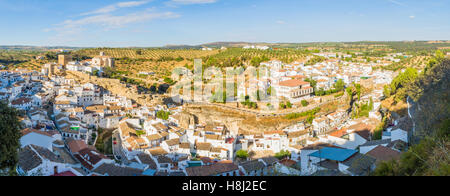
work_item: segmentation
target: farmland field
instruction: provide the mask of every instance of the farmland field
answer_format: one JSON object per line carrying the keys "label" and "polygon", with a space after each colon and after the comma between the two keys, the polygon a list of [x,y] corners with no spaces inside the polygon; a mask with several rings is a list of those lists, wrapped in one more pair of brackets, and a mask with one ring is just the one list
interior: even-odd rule
{"label": "farmland field", "polygon": [[143,49],[121,48],[97,48],[95,49],[84,49],[76,51],[75,53],[91,57],[97,56],[101,51],[105,52],[105,55],[110,56],[114,58],[124,58],[137,59],[156,60],[164,58],[172,58],[170,57],[176,58],[178,57],[190,59],[196,58],[200,58],[218,53],[218,50],[213,51],[208,51],[189,49],[184,50],[180,49],[181,50],[157,49]]}
{"label": "farmland field", "polygon": [[[116,59],[116,66],[115,71],[122,76],[142,82],[148,86],[154,84],[162,83],[164,79],[170,76],[173,69],[179,67],[186,67],[192,70],[194,59],[202,59],[205,66],[229,67],[238,66],[244,66],[258,64],[264,60],[281,60],[286,62],[301,61],[305,60],[306,56],[305,51],[295,49],[261,50],[249,49],[233,48],[222,50],[217,49],[209,51],[194,49],[149,49],[127,48],[98,48],[94,49],[83,49],[74,51],[72,54],[90,58],[97,56],[101,52],[105,52],[105,56],[110,56]],[[151,75],[140,74],[140,72],[152,72]]]}

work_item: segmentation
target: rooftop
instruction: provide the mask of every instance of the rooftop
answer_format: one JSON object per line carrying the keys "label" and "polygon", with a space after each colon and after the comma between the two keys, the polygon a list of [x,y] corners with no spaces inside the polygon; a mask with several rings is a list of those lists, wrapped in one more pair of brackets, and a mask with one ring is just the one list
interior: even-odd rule
{"label": "rooftop", "polygon": [[378,146],[367,153],[367,155],[368,155],[374,158],[378,161],[388,161],[394,159],[399,159],[401,154],[401,153],[390,148],[380,145]]}
{"label": "rooftop", "polygon": [[188,176],[213,176],[221,174],[227,172],[235,171],[239,169],[238,166],[233,163],[216,163],[216,164],[204,166],[192,167],[186,168],[186,173],[187,171]]}
{"label": "rooftop", "polygon": [[325,159],[333,160],[338,161],[344,161],[351,157],[353,155],[358,152],[357,150],[345,149],[339,148],[325,147],[315,152],[310,154],[309,156]]}
{"label": "rooftop", "polygon": [[300,80],[296,79],[293,79],[289,80],[283,81],[279,83],[279,86],[294,87],[296,87],[309,84],[310,83]]}

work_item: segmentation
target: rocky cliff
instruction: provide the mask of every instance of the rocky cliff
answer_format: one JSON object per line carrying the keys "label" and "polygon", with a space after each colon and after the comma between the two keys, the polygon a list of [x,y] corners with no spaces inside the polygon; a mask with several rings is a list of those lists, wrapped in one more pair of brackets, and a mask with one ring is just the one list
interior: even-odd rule
{"label": "rocky cliff", "polygon": [[220,123],[225,124],[230,131],[235,134],[242,133],[247,133],[256,134],[261,133],[265,131],[271,131],[284,129],[286,127],[296,123],[296,121],[288,120],[281,117],[269,117],[259,118],[254,115],[245,114],[232,110],[225,110],[225,109],[212,106],[192,106],[184,109],[184,112],[181,114],[180,123],[183,128],[186,128],[193,123],[207,123],[216,122]]}

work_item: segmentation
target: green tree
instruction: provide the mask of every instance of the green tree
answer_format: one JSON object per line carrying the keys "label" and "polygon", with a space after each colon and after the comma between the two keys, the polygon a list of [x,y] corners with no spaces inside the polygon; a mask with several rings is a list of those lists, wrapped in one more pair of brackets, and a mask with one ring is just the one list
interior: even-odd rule
{"label": "green tree", "polygon": [[241,159],[245,160],[247,159],[249,155],[247,151],[240,149],[242,150],[238,150],[236,153],[236,157]]}
{"label": "green tree", "polygon": [[289,100],[286,104],[287,109],[288,108],[292,108],[292,104]]}
{"label": "green tree", "polygon": [[4,103],[0,103],[0,142],[1,140],[0,149],[0,176],[2,172],[8,171],[7,175],[11,175],[15,174],[15,169],[18,163],[18,149],[20,148],[20,144],[19,140],[21,136],[20,129],[21,131],[21,124],[18,118],[18,112]]}
{"label": "green tree", "polygon": [[350,103],[352,100],[353,102],[353,94],[354,96],[353,88],[347,88],[346,91],[348,95]]}
{"label": "green tree", "polygon": [[361,85],[360,84],[356,84],[355,86],[356,92],[358,98],[358,102],[360,100],[361,96]]}
{"label": "green tree", "polygon": [[159,118],[163,120],[168,120],[170,113],[171,112],[161,111],[163,110],[157,112],[157,118]]}
{"label": "green tree", "polygon": [[316,91],[317,81],[312,79],[313,78],[309,78],[305,79],[305,81],[310,83],[311,87],[313,87],[314,91],[315,89]]}
{"label": "green tree", "polygon": [[386,99],[387,98],[391,96],[391,90],[389,86],[387,85],[385,85],[384,88],[383,93]]}
{"label": "green tree", "polygon": [[309,105],[308,101],[304,100],[302,100],[301,103],[303,107],[305,107]]}
{"label": "green tree", "polygon": [[373,110],[374,108],[374,103],[372,97],[371,97],[369,101],[369,111]]}
{"label": "green tree", "polygon": [[290,158],[291,157],[291,153],[287,150],[281,150],[281,151],[275,154],[275,157],[279,159],[280,160],[287,158]]}
{"label": "green tree", "polygon": [[440,61],[444,59],[445,57],[444,53],[440,50],[437,50],[435,54],[436,59]]}
{"label": "green tree", "polygon": [[334,84],[334,88],[338,91],[340,91],[344,90],[345,86],[345,84],[343,80],[341,79],[340,79]]}

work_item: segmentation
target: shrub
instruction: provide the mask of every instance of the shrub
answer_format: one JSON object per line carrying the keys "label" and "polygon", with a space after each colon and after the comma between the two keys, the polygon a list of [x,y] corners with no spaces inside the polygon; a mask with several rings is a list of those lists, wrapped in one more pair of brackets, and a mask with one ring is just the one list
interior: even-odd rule
{"label": "shrub", "polygon": [[238,150],[236,153],[236,157],[242,159],[247,159],[249,155],[247,151],[240,149],[242,150]]}
{"label": "shrub", "polygon": [[292,108],[292,103],[288,101],[286,104],[287,109],[288,108]]}
{"label": "shrub", "polygon": [[302,100],[301,103],[303,107],[305,107],[309,105],[309,104],[306,100]]}
{"label": "shrub", "polygon": [[170,113],[171,112],[162,111],[158,111],[157,114],[157,118],[159,118],[163,120],[168,120]]}
{"label": "shrub", "polygon": [[275,157],[279,159],[280,160],[284,159],[285,158],[289,158],[291,157],[291,153],[287,150],[281,150],[281,151],[275,154]]}

